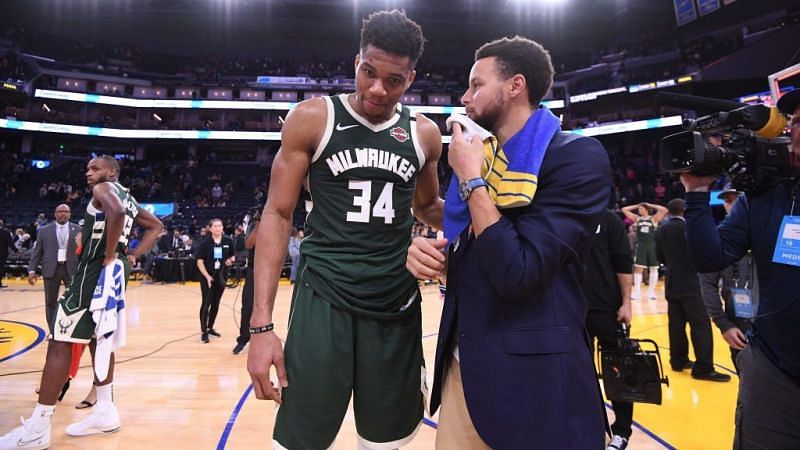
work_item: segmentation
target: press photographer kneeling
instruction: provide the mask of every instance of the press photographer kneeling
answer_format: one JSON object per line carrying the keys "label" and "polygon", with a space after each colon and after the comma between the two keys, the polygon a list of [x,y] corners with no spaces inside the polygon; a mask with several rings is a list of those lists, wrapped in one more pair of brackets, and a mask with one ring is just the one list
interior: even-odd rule
{"label": "press photographer kneeling", "polygon": [[[800,90],[795,90],[779,98],[778,109],[754,106],[700,118],[684,124],[691,130],[664,138],[661,148],[662,169],[679,173],[686,192],[686,234],[696,267],[701,272],[718,271],[738,261],[750,250],[755,264],[755,275],[752,289],[733,292],[736,316],[752,321],[752,331],[748,333],[748,346],[736,357],[740,368],[734,449],[800,449],[800,303],[800,197],[797,190],[800,177]],[[716,227],[709,203],[709,185],[724,172],[729,176],[735,189],[744,191],[724,221]],[[719,147],[706,143],[699,131],[713,134],[722,141]],[[792,115],[787,138],[785,120],[780,113]]]}

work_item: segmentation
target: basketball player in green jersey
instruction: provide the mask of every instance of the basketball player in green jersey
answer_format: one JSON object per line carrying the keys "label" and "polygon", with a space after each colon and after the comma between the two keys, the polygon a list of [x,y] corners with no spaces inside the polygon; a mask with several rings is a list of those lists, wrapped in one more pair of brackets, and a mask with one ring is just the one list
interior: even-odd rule
{"label": "basketball player in green jersey", "polygon": [[[634,261],[634,286],[631,296],[632,300],[641,298],[641,286],[644,268],[649,268],[648,297],[652,300],[657,299],[655,288],[658,281],[658,268],[659,264],[656,256],[655,243],[655,229],[667,213],[667,209],[659,205],[644,202],[639,204],[630,205],[622,208],[623,215],[633,221],[636,229],[636,249]],[[656,211],[655,216],[650,215],[651,209]]]}
{"label": "basketball player in green jersey", "polygon": [[[414,80],[416,63],[423,49],[424,39],[420,27],[398,10],[374,13],[362,23],[360,51],[355,58],[356,93],[303,101],[290,112],[283,126],[281,148],[274,161],[268,199],[262,217],[255,260],[256,285],[248,365],[257,398],[279,402],[273,439],[275,449],[329,449],[336,438],[352,394],[360,448],[394,449],[411,442],[421,423],[426,388],[421,343],[420,295],[415,278],[405,269],[406,253],[410,242],[413,217],[441,229],[443,203],[438,194],[437,164],[441,153],[441,136],[437,125],[422,115],[413,115],[397,102]],[[306,219],[305,237],[300,246],[301,260],[293,294],[285,352],[272,329],[274,300],[300,186],[305,180],[314,204]],[[280,386],[272,386],[268,373],[274,364]]]}
{"label": "basketball player in green jersey", "polygon": [[[95,325],[89,307],[102,269],[119,259],[123,261],[126,277],[130,270],[130,262],[150,249],[163,227],[159,219],[138,205],[127,189],[117,182],[120,170],[118,162],[109,155],[93,158],[87,165],[87,183],[92,189],[92,200],[87,206],[82,233],[82,249],[77,268],[70,287],[59,300],[56,316],[51,327],[53,334],[48,346],[38,401],[32,416],[19,427],[0,438],[0,449],[43,449],[50,446],[51,434],[51,420],[57,398],[68,375],[72,343],[89,343],[93,358],[95,351]],[[107,379],[103,380],[94,379],[97,387],[97,402],[88,418],[67,426],[67,434],[77,436],[118,431],[120,427],[119,416],[112,399],[114,356],[112,352]],[[141,242],[126,258],[125,249],[134,223],[146,229]]]}

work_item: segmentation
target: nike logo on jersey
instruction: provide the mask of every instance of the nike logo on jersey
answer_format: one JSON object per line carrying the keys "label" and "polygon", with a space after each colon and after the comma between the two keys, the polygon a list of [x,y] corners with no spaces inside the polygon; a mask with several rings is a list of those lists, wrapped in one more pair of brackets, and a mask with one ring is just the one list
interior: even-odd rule
{"label": "nike logo on jersey", "polygon": [[342,126],[341,123],[337,123],[336,127],[335,127],[337,131],[342,131],[359,126],[358,124],[350,125],[346,126]]}

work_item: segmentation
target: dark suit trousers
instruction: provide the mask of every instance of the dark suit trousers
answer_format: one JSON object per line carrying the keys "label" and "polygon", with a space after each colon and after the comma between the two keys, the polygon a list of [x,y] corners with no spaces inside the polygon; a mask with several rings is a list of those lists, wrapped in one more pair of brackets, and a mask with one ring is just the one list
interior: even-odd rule
{"label": "dark suit trousers", "polygon": [[240,323],[240,333],[237,342],[243,345],[250,341],[250,337],[249,326],[253,308],[254,298],[254,285],[253,266],[251,265],[247,267],[242,295],[242,305]]}
{"label": "dark suit trousers", "polygon": [[668,326],[670,346],[670,364],[674,367],[683,367],[688,361],[688,342],[686,332],[686,323],[690,325],[690,334],[696,360],[692,370],[693,375],[704,374],[713,371],[713,340],[710,320],[701,295],[698,291],[696,294],[667,294],[668,310]]}
{"label": "dark suit trousers", "polygon": [[63,282],[65,289],[68,289],[72,278],[68,276],[65,264],[57,264],[53,277],[49,278],[44,278],[45,297],[46,315],[48,326],[52,327],[53,322],[56,315],[57,310],[60,286]]}
{"label": "dark suit trousers", "polygon": [[[601,350],[606,349],[611,350],[617,348],[616,334],[619,324],[616,319],[616,312],[612,311],[590,311],[587,316],[586,327],[593,341],[596,336]],[[633,403],[613,401],[612,405],[615,415],[615,422],[611,427],[613,435],[619,435],[626,438],[630,438],[632,430]]]}
{"label": "dark suit trousers", "polygon": [[0,285],[3,285],[2,281],[4,277],[6,264],[7,256],[0,255]]}
{"label": "dark suit trousers", "polygon": [[213,328],[217,316],[222,295],[225,289],[225,280],[222,275],[222,270],[218,270],[215,274],[210,289],[205,278],[201,278],[200,286],[201,284],[202,300],[200,312],[201,333],[207,333],[208,330]]}

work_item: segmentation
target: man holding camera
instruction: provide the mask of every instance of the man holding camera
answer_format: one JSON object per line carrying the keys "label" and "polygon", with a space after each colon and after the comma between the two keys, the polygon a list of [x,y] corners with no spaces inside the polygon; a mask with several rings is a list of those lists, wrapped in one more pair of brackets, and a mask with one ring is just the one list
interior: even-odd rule
{"label": "man holding camera", "polygon": [[[589,302],[589,309],[586,321],[586,328],[591,338],[597,338],[601,351],[615,351],[618,347],[618,338],[622,325],[629,327],[632,319],[631,302],[631,294],[633,258],[624,224],[616,213],[607,209],[596,227],[591,251],[586,266],[586,274],[583,284],[583,290]],[[633,402],[612,401],[615,421],[611,426],[613,437],[606,450],[625,450],[632,433]]]}
{"label": "man holding camera", "polygon": [[[741,316],[752,316],[752,330],[748,335],[748,344],[737,358],[740,373],[739,400],[741,407],[736,416],[735,449],[800,448],[800,354],[800,327],[796,326],[800,313],[800,263],[797,250],[782,250],[800,244],[800,235],[798,177],[779,179],[768,188],[741,196],[720,226],[715,227],[709,204],[709,185],[718,176],[699,176],[683,173],[680,178],[686,190],[686,206],[687,238],[698,270],[702,272],[718,271],[736,262],[751,249],[756,269],[756,274],[750,302],[745,292],[736,302]],[[798,163],[800,156],[800,89],[781,96],[777,106],[781,112],[792,115],[789,165]]]}

